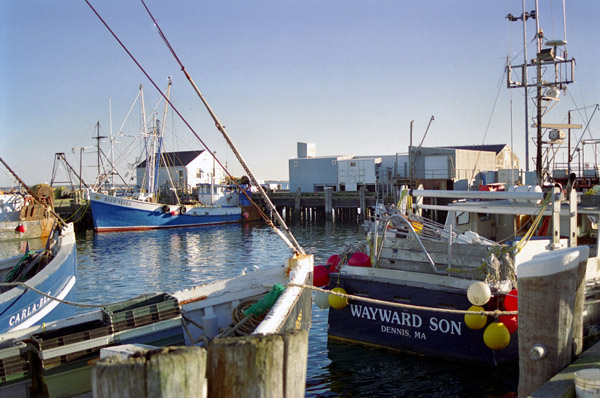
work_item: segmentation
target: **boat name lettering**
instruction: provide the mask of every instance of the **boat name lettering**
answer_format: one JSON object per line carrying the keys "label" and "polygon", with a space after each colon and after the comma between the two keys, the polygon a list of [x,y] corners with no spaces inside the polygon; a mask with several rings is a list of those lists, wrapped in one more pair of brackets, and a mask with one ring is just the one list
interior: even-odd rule
{"label": "boat name lettering", "polygon": [[[11,327],[23,321],[35,313],[47,304],[51,300],[47,297],[41,297],[39,300],[31,304],[25,308],[13,315],[9,319],[9,324]],[[50,294],[50,292],[47,293]]]}
{"label": "boat name lettering", "polygon": [[[400,312],[381,308],[352,304],[350,304],[351,315],[356,318],[360,318],[364,319],[413,328],[420,328],[425,324],[422,317],[416,313]],[[433,316],[427,322],[429,331],[444,333],[445,334],[462,335],[462,323],[455,321]],[[382,332],[396,334],[409,337],[401,331],[405,329],[382,325],[381,328]],[[420,334],[413,336],[417,338],[426,339],[424,333],[418,333]]]}
{"label": "boat name lettering", "polygon": [[112,197],[103,197],[103,201],[107,203],[111,203],[120,205],[125,206],[131,206],[131,202],[130,204],[128,201]]}

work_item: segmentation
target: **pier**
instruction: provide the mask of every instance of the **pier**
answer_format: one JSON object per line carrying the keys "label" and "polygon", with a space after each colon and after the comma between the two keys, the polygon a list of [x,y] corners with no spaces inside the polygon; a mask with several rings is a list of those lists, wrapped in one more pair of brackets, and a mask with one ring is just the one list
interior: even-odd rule
{"label": "pier", "polygon": [[[369,192],[363,186],[356,192],[333,192],[333,188],[329,187],[325,188],[323,192],[307,193],[280,191],[268,192],[268,197],[280,213],[287,219],[308,220],[312,221],[325,219],[342,220],[355,220],[359,218],[363,219],[371,215],[371,211],[379,202],[387,205],[396,204],[400,196],[396,193],[384,194],[378,192]],[[264,208],[264,201],[258,195],[254,195],[253,200]]]}

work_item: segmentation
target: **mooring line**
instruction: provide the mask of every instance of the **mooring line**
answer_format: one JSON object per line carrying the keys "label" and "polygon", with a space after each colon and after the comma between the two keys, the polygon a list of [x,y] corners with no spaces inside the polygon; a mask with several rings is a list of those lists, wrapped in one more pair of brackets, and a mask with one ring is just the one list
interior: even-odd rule
{"label": "mooring line", "polygon": [[330,290],[315,287],[310,285],[289,283],[288,286],[310,289],[358,301],[362,301],[370,303],[402,308],[406,308],[425,311],[460,314],[489,315],[496,317],[503,315],[517,315],[519,311],[502,311],[498,310],[490,311],[478,311],[458,310],[437,308],[398,303],[348,294],[337,292]]}

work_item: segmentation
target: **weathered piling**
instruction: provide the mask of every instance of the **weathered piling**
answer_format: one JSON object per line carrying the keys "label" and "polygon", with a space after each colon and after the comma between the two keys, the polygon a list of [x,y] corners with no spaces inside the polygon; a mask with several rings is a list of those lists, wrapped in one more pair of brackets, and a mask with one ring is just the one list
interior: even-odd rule
{"label": "weathered piling", "polygon": [[518,282],[519,292],[518,302],[519,320],[519,379],[518,396],[526,397],[541,386],[548,380],[571,362],[572,356],[580,352],[583,335],[583,311],[586,264],[590,249],[586,246],[557,250],[537,257],[519,266]]}
{"label": "weathered piling", "polygon": [[251,397],[264,398],[268,397],[283,398],[304,397],[307,360],[308,336],[307,331],[296,331],[285,335],[279,335],[253,336],[221,339],[215,340],[210,344],[208,352],[208,393],[210,397]]}
{"label": "weathered piling", "polygon": [[333,218],[333,210],[332,212],[333,206],[333,187],[325,187],[324,190],[325,199],[324,200],[325,214],[325,218],[329,220]]}
{"label": "weathered piling", "polygon": [[206,385],[206,350],[198,347],[167,347],[138,353],[125,359],[110,357],[98,362],[92,371],[92,385],[94,397],[98,398],[145,397],[170,398],[205,397]]}
{"label": "weathered piling", "polygon": [[159,398],[214,397],[300,398],[304,396],[307,366],[308,348],[308,332],[304,330],[293,330],[282,334],[261,335],[216,339],[211,342],[207,350],[199,347],[169,347],[152,350],[143,350],[125,359],[111,357],[98,361],[92,373],[92,386],[95,398],[155,397]]}

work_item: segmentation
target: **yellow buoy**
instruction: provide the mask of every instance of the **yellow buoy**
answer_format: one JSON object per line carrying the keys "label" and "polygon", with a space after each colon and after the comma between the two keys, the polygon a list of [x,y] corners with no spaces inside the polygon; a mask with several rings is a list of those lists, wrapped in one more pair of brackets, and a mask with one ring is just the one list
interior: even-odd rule
{"label": "yellow buoy", "polygon": [[489,324],[485,330],[483,336],[484,341],[487,347],[493,350],[500,350],[504,348],[509,344],[510,340],[510,334],[508,330],[505,325],[501,322],[496,321]]}
{"label": "yellow buoy", "polygon": [[[465,323],[470,329],[477,330],[482,329],[487,323],[487,316],[479,314],[465,314],[464,319]],[[467,311],[475,312],[479,312],[484,310],[484,308],[479,306],[471,306]]]}
{"label": "yellow buoy", "polygon": [[[335,295],[330,294],[328,300],[332,308],[337,309],[342,309],[346,307],[348,303],[348,299],[344,297],[342,297]],[[337,287],[332,289],[333,292],[337,292],[339,293],[346,294],[346,292],[343,288],[339,287]]]}

